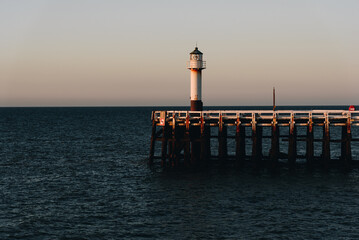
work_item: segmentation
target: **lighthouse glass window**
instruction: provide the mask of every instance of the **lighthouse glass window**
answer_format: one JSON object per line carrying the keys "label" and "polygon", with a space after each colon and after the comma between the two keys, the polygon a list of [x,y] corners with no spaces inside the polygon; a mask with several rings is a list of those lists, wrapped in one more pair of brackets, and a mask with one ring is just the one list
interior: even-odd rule
{"label": "lighthouse glass window", "polygon": [[192,60],[200,60],[200,59],[199,55],[195,54],[192,55]]}

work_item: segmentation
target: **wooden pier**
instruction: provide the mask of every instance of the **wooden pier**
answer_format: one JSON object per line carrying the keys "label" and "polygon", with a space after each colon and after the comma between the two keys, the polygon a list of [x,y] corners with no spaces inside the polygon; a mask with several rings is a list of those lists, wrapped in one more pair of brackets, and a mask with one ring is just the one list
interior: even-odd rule
{"label": "wooden pier", "polygon": [[[299,160],[304,161],[309,167],[316,166],[327,168],[334,164],[347,168],[354,166],[358,161],[352,158],[352,142],[359,140],[358,136],[353,136],[353,128],[359,125],[359,111],[329,110],[295,111],[230,111],[152,111],[152,132],[150,150],[149,163],[153,164],[156,159],[160,159],[162,167],[199,167],[213,162],[224,164],[231,162],[238,166],[243,166],[248,163],[256,168],[262,166],[275,167],[279,164],[285,164],[294,169]],[[332,157],[331,147],[336,144],[340,155],[336,159]],[[305,144],[304,153],[298,153],[298,143]],[[340,138],[334,139],[331,132],[339,132]],[[267,151],[264,152],[263,141],[267,141]],[[157,142],[161,143],[159,152],[156,146]]]}

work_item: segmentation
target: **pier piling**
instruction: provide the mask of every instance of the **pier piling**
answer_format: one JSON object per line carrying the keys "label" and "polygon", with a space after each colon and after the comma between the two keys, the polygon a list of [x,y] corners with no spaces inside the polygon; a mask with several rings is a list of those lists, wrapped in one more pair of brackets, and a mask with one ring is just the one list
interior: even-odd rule
{"label": "pier piling", "polygon": [[327,168],[329,167],[330,157],[330,131],[329,122],[328,113],[324,113],[324,117],[323,132],[323,137],[322,154],[322,158],[321,158],[323,162],[322,166],[325,168]]}
{"label": "pier piling", "polygon": [[246,138],[245,131],[245,127],[241,125],[241,122],[238,114],[236,123],[236,137],[235,135],[236,143],[236,160],[237,166],[238,166],[242,167],[245,160],[246,155],[245,146],[246,146],[245,139]]}
{"label": "pier piling", "polygon": [[292,170],[295,166],[297,154],[297,128],[295,125],[294,115],[292,112],[291,114],[289,126],[289,130],[288,149],[288,160],[289,166]]}
{"label": "pier piling", "polygon": [[218,148],[219,158],[221,163],[224,164],[227,159],[228,152],[227,145],[227,128],[224,124],[221,112],[219,117],[218,136],[218,142],[219,140]]}
{"label": "pier piling", "polygon": [[307,164],[310,168],[311,167],[313,166],[314,156],[314,137],[312,113],[310,111],[309,116],[309,118],[307,127],[306,152],[306,156]]}

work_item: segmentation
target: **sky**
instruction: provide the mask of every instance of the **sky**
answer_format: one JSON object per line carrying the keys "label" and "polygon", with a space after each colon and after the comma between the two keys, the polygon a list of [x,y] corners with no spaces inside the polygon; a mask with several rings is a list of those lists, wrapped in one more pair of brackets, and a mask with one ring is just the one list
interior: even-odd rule
{"label": "sky", "polygon": [[238,0],[208,1],[183,0],[179,1],[89,0],[0,0],[0,106],[188,106],[190,101],[190,71],[185,67],[191,52],[197,44],[207,63],[207,69],[203,70],[202,91],[204,106],[219,106],[272,105],[272,87],[276,88],[276,105],[359,105],[359,1],[355,0]]}

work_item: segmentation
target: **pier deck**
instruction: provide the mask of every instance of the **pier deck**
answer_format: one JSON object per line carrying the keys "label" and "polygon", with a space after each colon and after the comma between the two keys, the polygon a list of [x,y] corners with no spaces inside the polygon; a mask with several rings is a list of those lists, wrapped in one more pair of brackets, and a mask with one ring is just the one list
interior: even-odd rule
{"label": "pier deck", "polygon": [[[359,125],[359,111],[329,110],[295,111],[282,110],[278,111],[241,111],[228,110],[224,111],[152,111],[152,132],[149,163],[153,163],[155,159],[160,159],[163,167],[175,167],[181,165],[192,167],[207,163],[212,159],[217,159],[221,162],[225,162],[230,159],[234,159],[237,164],[242,165],[247,159],[257,167],[265,162],[272,166],[276,166],[279,159],[286,159],[290,167],[294,167],[297,159],[304,158],[309,165],[319,162],[323,167],[328,167],[333,160],[346,167],[351,166],[353,162],[351,145],[353,141],[359,141],[352,133],[352,128]],[[340,143],[340,159],[331,159],[331,143]],[[264,138],[270,138],[270,148],[267,162],[262,149]],[[305,142],[306,148],[305,154],[297,155],[297,142]],[[228,150],[229,144],[227,139],[234,139],[235,154],[229,155]],[[314,142],[321,142],[321,153],[319,157],[314,155]],[[332,139],[330,132],[341,127],[340,139]],[[161,153],[155,156],[155,141],[161,141]],[[270,128],[270,136],[263,136],[263,130]],[[321,138],[314,134],[314,129],[321,129]],[[212,154],[211,145],[217,148],[218,155]],[[286,143],[287,151],[280,151],[284,142]],[[245,150],[251,147],[250,156]],[[299,127],[306,128],[298,134]],[[216,139],[217,143],[213,144],[212,139]],[[213,135],[213,131],[219,132]],[[245,140],[251,138],[250,142]]]}

